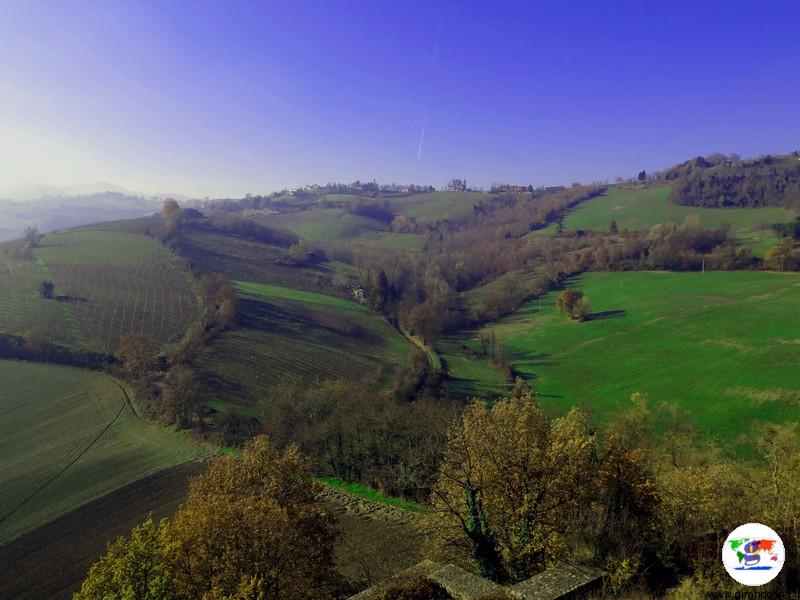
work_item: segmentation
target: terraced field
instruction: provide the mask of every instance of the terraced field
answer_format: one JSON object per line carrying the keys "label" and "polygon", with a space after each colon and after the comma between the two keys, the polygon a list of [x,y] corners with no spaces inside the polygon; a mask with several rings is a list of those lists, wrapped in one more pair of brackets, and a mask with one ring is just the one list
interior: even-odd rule
{"label": "terraced field", "polygon": [[410,345],[382,319],[360,304],[326,295],[279,286],[238,281],[237,286],[241,296],[241,328],[222,334],[197,360],[203,383],[203,395],[208,404],[219,410],[233,410],[249,416],[258,416],[257,404],[270,396],[284,379],[291,378],[312,385],[327,379],[343,378],[352,381],[383,381],[391,375],[395,366],[404,360],[410,350]]}
{"label": "terraced field", "polygon": [[203,453],[202,449],[183,437],[145,422],[134,413],[120,385],[105,375],[71,368],[11,361],[0,361],[0,529],[0,544],[5,541],[122,486],[165,468],[182,463]]}
{"label": "terraced field", "polygon": [[795,215],[791,210],[779,208],[735,209],[721,209],[684,206],[668,202],[669,187],[639,188],[613,186],[604,194],[581,204],[564,221],[567,230],[585,230],[608,231],[612,220],[616,222],[619,229],[638,230],[647,229],[657,224],[670,222],[680,224],[688,215],[696,215],[705,227],[711,228],[730,223],[736,230],[739,239],[748,244],[757,255],[761,255],[771,246],[777,242],[777,237],[768,228],[770,224],[794,221]]}
{"label": "terraced field", "polygon": [[[35,260],[16,260],[7,256],[0,257],[0,290],[0,332],[20,335],[29,330],[51,341],[82,349],[113,351],[124,332],[142,333],[158,346],[178,339],[195,316],[196,302],[188,276],[179,269],[172,254],[153,239],[146,236],[112,231],[83,230],[48,234],[34,251]],[[44,280],[51,280],[55,286],[56,300],[39,297],[38,286]]]}
{"label": "terraced field", "polygon": [[184,238],[184,252],[191,261],[204,272],[220,274],[230,279],[244,280],[265,283],[271,283],[304,290],[320,291],[333,286],[333,278],[338,275],[346,281],[356,278],[356,271],[351,265],[336,261],[327,261],[302,268],[281,263],[285,256],[287,249],[256,241],[208,231],[191,231]]}
{"label": "terraced field", "polygon": [[[585,323],[572,322],[555,311],[555,292],[545,297],[540,311],[538,300],[527,304],[521,310],[491,325],[516,369],[530,380],[545,404],[560,412],[572,405],[585,404],[600,418],[623,406],[633,392],[646,392],[654,402],[675,402],[691,413],[697,426],[703,433],[734,441],[740,433],[751,433],[757,421],[783,421],[800,418],[800,370],[785,367],[800,364],[800,321],[796,318],[800,288],[800,275],[743,271],[735,272],[679,273],[657,272],[589,273],[569,284],[583,290],[593,303],[593,318]],[[471,372],[472,362],[463,367],[445,355],[455,376],[465,380],[462,385],[484,386],[489,383],[483,374]],[[475,337],[466,332],[445,340],[478,351]]]}

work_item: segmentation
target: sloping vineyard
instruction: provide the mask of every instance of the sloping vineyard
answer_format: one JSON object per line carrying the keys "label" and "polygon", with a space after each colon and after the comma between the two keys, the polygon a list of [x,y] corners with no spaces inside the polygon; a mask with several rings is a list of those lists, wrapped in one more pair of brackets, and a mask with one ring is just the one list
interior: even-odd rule
{"label": "sloping vineyard", "polygon": [[[176,264],[174,257],[156,241],[146,236],[118,232],[96,231],[75,231],[47,235],[35,252],[36,260],[20,261],[5,257],[6,270],[0,270],[0,284],[4,284],[0,296],[0,332],[18,334],[31,331],[50,341],[84,349],[114,351],[121,335],[127,332],[142,333],[158,346],[178,339],[194,317],[197,309],[195,297],[188,277]],[[56,299],[40,298],[37,288],[44,279],[54,282]]]}
{"label": "sloping vineyard", "polygon": [[408,343],[381,318],[357,303],[329,296],[272,285],[239,282],[238,287],[241,297],[240,314],[241,328],[221,335],[199,358],[197,364],[202,380],[202,391],[205,401],[214,406],[232,405],[246,412],[277,389],[287,379],[313,385],[325,380],[343,379],[355,382],[386,382],[396,366],[404,360],[410,350]]}

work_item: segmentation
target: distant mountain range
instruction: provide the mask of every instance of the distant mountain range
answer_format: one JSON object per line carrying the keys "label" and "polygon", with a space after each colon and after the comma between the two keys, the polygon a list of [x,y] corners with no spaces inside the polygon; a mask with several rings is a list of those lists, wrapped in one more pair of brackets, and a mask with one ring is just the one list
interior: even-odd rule
{"label": "distant mountain range", "polygon": [[13,239],[21,236],[27,226],[36,226],[42,233],[91,223],[141,217],[157,211],[160,206],[160,200],[156,198],[145,198],[127,195],[116,191],[71,196],[67,195],[53,195],[27,200],[12,200],[0,201],[0,241]]}
{"label": "distant mountain range", "polygon": [[0,201],[10,200],[23,202],[60,197],[72,197],[96,195],[112,192],[131,197],[159,200],[169,197],[181,201],[186,201],[191,199],[183,194],[169,193],[148,194],[124,188],[109,182],[100,181],[78,184],[59,186],[54,185],[33,183],[10,186],[0,186]]}
{"label": "distant mountain range", "polygon": [[157,211],[164,198],[173,198],[190,207],[195,201],[183,195],[163,193],[149,194],[133,191],[108,182],[91,182],[82,184],[60,186],[36,183],[10,186],[0,186],[0,242],[20,237],[26,227],[35,226],[42,232],[46,232],[98,222],[141,217]]}

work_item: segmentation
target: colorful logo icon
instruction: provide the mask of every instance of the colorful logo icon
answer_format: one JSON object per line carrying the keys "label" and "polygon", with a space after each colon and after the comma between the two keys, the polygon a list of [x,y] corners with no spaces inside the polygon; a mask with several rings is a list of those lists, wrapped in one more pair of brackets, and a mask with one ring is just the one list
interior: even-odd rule
{"label": "colorful logo icon", "polygon": [[782,541],[776,532],[769,527],[759,523],[747,523],[736,528],[727,538],[722,549],[722,562],[729,575],[736,581],[744,585],[753,586],[763,585],[774,579],[782,569],[785,558],[785,553]]}

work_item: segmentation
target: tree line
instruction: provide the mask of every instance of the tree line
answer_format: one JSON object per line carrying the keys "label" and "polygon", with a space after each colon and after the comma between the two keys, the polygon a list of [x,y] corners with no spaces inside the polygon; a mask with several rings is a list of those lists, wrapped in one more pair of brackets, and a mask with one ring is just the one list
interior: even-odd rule
{"label": "tree line", "polygon": [[769,156],[743,161],[739,156],[727,157],[718,154],[709,158],[698,157],[666,171],[661,176],[671,184],[670,200],[679,204],[716,208],[778,206],[800,208],[800,153],[795,152],[784,156]]}
{"label": "tree line", "polygon": [[[746,443],[753,453],[749,460],[734,459],[732,450],[698,436],[687,414],[671,403],[652,405],[644,394],[634,394],[627,406],[600,423],[584,408],[574,408],[559,417],[547,414],[531,390],[520,384],[512,396],[489,403],[474,399],[462,413],[449,417],[439,449],[420,460],[434,460],[424,525],[430,544],[450,560],[498,583],[518,583],[568,557],[606,570],[608,591],[615,595],[635,597],[702,598],[708,592],[738,590],[719,562],[719,549],[729,531],[745,521],[767,522],[782,536],[789,556],[800,552],[799,506],[795,491],[800,484],[800,430],[796,424],[762,425]],[[284,599],[340,598],[353,590],[335,570],[332,553],[336,535],[335,523],[319,502],[319,491],[312,481],[314,450],[291,445],[277,450],[265,435],[246,444],[240,457],[229,455],[214,460],[207,472],[192,483],[188,498],[173,518],[156,523],[148,519],[127,538],[119,538],[92,568],[76,600],[93,600],[125,592],[125,598]],[[800,566],[789,560],[767,592],[790,591],[800,586]]]}

